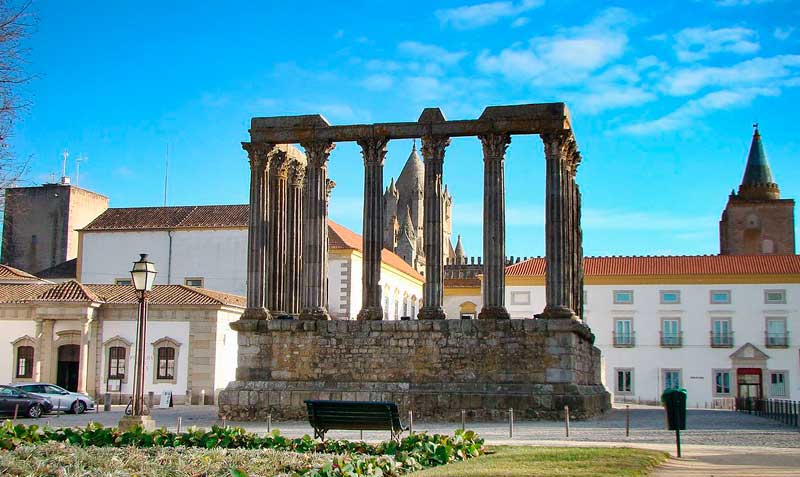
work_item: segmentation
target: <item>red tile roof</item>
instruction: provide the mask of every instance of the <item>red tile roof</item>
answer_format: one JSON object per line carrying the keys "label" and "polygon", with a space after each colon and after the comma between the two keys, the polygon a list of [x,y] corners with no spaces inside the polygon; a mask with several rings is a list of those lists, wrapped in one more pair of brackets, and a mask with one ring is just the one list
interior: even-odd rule
{"label": "red tile roof", "polygon": [[[329,245],[330,249],[345,249],[356,250],[363,253],[362,246],[362,236],[328,219],[329,235]],[[424,282],[424,277],[399,256],[392,252],[386,249],[382,249],[381,254],[381,261],[385,264],[416,279]]]}
{"label": "red tile roof", "polygon": [[[55,302],[75,302],[121,304],[135,304],[139,301],[133,286],[104,284],[81,284],[73,280],[58,284],[0,284],[0,303]],[[245,297],[209,290],[203,288],[180,285],[155,285],[148,301],[154,305],[229,305],[245,308],[246,302]]]}
{"label": "red tile roof", "polygon": [[19,269],[4,264],[0,264],[0,280],[7,281],[17,281],[21,282],[40,281],[40,279],[33,275],[29,273]]}
{"label": "red tile roof", "polygon": [[[800,255],[754,255],[750,256],[734,255],[703,255],[701,256],[636,256],[586,257],[583,262],[585,276],[643,276],[682,275],[767,275],[800,274]],[[506,267],[506,276],[544,276],[546,268],[545,258],[537,257]]]}
{"label": "red tile roof", "polygon": [[193,228],[234,228],[239,227],[246,228],[248,224],[248,205],[211,205],[205,206],[148,207],[132,208],[109,208],[81,230],[88,231],[101,231],[155,229]]}

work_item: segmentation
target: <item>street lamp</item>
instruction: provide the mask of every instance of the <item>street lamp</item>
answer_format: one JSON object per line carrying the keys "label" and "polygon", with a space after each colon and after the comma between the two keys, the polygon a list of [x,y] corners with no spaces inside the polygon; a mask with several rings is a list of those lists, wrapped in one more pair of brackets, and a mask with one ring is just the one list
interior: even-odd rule
{"label": "street lamp", "polygon": [[119,424],[120,429],[124,430],[139,426],[147,430],[155,429],[155,423],[149,415],[149,411],[144,403],[145,361],[145,348],[147,317],[147,303],[149,294],[152,289],[157,272],[153,263],[147,260],[148,254],[140,254],[140,260],[133,262],[133,267],[131,271],[132,282],[138,297],[139,303],[136,338],[135,370],[132,397],[132,412],[130,416],[123,416]]}

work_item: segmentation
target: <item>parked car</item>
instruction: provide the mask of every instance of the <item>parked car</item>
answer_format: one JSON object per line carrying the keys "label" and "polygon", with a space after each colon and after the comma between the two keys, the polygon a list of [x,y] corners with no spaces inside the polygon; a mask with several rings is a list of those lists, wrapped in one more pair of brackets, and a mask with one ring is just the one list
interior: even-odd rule
{"label": "parked car", "polygon": [[29,393],[11,386],[0,385],[0,413],[7,414],[14,414],[15,412],[20,416],[27,416],[33,418],[38,418],[53,409],[52,403],[46,398]]}
{"label": "parked car", "polygon": [[56,385],[44,383],[27,383],[23,384],[14,384],[15,387],[29,393],[48,399],[51,403],[54,410],[73,413],[80,414],[87,410],[94,410],[95,406],[95,402],[93,398],[87,394],[68,391]]}

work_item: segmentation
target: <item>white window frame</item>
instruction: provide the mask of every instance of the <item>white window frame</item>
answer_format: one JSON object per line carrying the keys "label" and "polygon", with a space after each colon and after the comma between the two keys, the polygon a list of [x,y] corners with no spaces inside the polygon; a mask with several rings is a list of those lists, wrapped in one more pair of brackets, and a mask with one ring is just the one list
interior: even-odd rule
{"label": "white window frame", "polygon": [[[768,374],[768,381],[767,381],[769,397],[780,398],[789,398],[789,374],[787,370],[769,370],[767,374]],[[783,378],[783,394],[778,394],[773,392],[773,385],[772,380],[774,375],[781,375]]]}
{"label": "white window frame", "polygon": [[[681,318],[679,317],[669,316],[671,317],[662,317],[660,321],[660,329],[661,333],[660,338],[660,345],[663,347],[683,347],[682,336],[682,327]],[[676,342],[668,343],[665,339],[666,334],[665,331],[665,322],[677,322],[677,328],[675,332]]]}
{"label": "white window frame", "polygon": [[[731,304],[732,300],[732,290],[709,290],[709,304]],[[723,294],[723,293],[727,295],[727,299],[724,301],[714,301],[714,294]]]}
{"label": "white window frame", "polygon": [[[613,304],[621,304],[630,305],[634,304],[634,290],[613,290],[612,293]],[[626,293],[630,295],[630,300],[618,300],[618,293]]]}
{"label": "white window frame", "polygon": [[[733,339],[732,318],[723,316],[716,317],[716,316],[711,318],[711,347],[728,347],[733,346]],[[720,342],[715,343],[716,326],[715,326],[717,322],[727,322],[727,336],[720,337]],[[727,340],[726,343],[722,341]]]}
{"label": "white window frame", "polygon": [[[618,347],[631,347],[635,346],[635,341],[634,322],[633,318],[629,317],[619,317],[613,319],[613,346]],[[618,331],[618,322],[628,322],[630,323],[628,327],[629,329],[627,334],[628,336],[627,342],[622,342],[618,341],[619,336]]]}
{"label": "white window frame", "polygon": [[[660,290],[659,292],[660,304],[665,305],[672,305],[681,304],[681,294],[680,290]],[[665,294],[676,294],[676,301],[665,301]]]}
{"label": "white window frame", "polygon": [[[731,369],[712,369],[712,395],[715,397],[730,397],[733,393],[733,374]],[[719,392],[717,389],[717,374],[727,374],[728,378],[728,392]]]}
{"label": "white window frame", "polygon": [[[623,367],[619,368],[614,368],[614,395],[624,395],[626,396],[635,394],[635,377],[634,368],[628,367]],[[621,391],[619,377],[620,379],[620,373],[624,373],[627,372],[630,374],[630,389]]]}
{"label": "white window frame", "polygon": [[123,286],[132,286],[132,279],[130,278],[115,278],[114,280],[114,284],[116,285]]}
{"label": "white window frame", "polygon": [[530,305],[531,300],[530,291],[511,291],[510,294],[510,299],[511,305]]}
{"label": "white window frame", "polygon": [[[787,317],[783,316],[766,316],[765,319],[765,327],[766,341],[765,345],[768,347],[774,347],[779,348],[788,346],[788,322]],[[783,323],[782,342],[778,342],[770,343],[770,330],[769,323],[772,322],[779,322]]]}
{"label": "white window frame", "polygon": [[[184,285],[186,286],[202,288],[204,287],[204,278],[202,277],[185,277],[184,280]],[[199,285],[195,285],[188,283],[191,281],[199,281],[200,283]]]}
{"label": "white window frame", "polygon": [[682,369],[678,368],[661,368],[661,386],[662,392],[666,390],[666,379],[667,373],[676,372],[678,373],[678,384],[677,388],[683,388]]}
{"label": "white window frame", "polygon": [[[786,304],[787,302],[786,289],[764,289],[764,304]],[[777,300],[772,300],[769,298],[769,294],[774,294],[778,292],[781,296],[781,298]]]}

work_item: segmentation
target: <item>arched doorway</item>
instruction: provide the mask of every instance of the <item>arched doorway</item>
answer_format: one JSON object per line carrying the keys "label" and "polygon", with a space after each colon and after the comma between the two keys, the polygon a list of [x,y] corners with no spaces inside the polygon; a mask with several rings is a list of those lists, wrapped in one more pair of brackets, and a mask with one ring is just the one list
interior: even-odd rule
{"label": "arched doorway", "polygon": [[56,385],[73,392],[77,391],[80,355],[80,346],[73,344],[58,346],[57,380]]}

